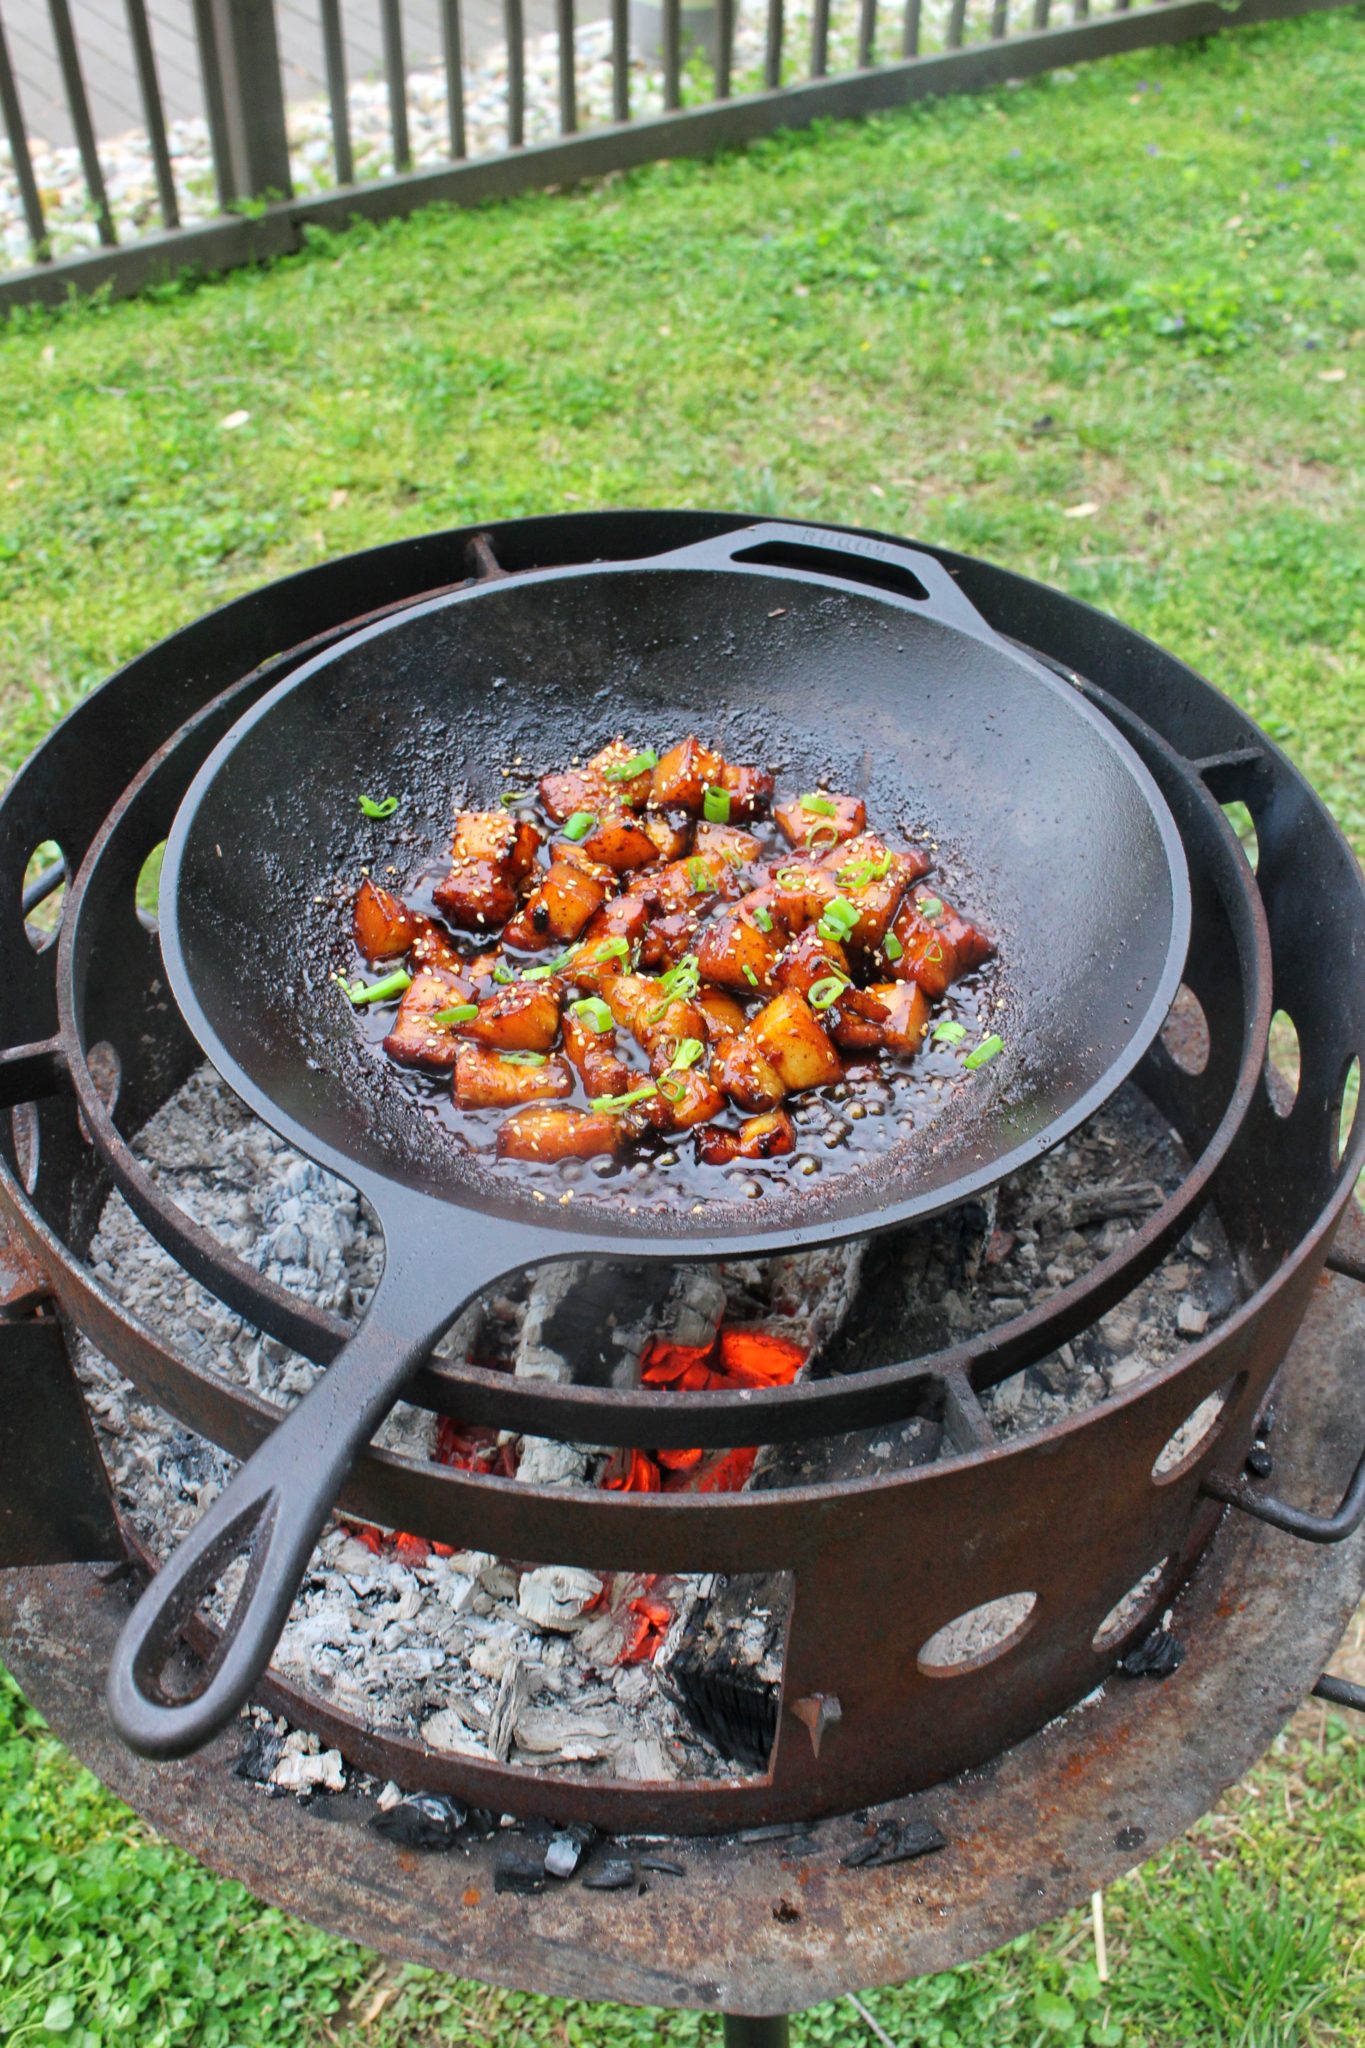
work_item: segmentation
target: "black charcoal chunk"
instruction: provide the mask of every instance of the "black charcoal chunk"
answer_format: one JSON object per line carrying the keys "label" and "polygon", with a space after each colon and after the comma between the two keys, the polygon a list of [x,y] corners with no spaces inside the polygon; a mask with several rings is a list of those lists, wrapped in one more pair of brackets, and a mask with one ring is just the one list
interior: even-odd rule
{"label": "black charcoal chunk", "polygon": [[797,1822],[778,1822],[742,1830],[736,1835],[740,1844],[749,1845],[772,1841],[782,1841],[809,1834],[809,1825]]}
{"label": "black charcoal chunk", "polygon": [[233,1768],[235,1776],[248,1782],[268,1786],[272,1792],[280,1792],[283,1788],[270,1786],[270,1779],[283,1753],[283,1739],[267,1726],[254,1729]]}
{"label": "black charcoal chunk", "polygon": [[582,1880],[584,1888],[594,1890],[618,1890],[633,1884],[635,1873],[633,1864],[627,1860],[608,1859],[591,1868]]}
{"label": "black charcoal chunk", "polygon": [[685,1875],[684,1867],[672,1861],[654,1856],[640,1858],[639,1869],[668,1875],[682,1879]]}
{"label": "black charcoal chunk", "polygon": [[1253,1444],[1246,1456],[1246,1467],[1254,1476],[1262,1478],[1269,1477],[1273,1469],[1274,1458],[1266,1446],[1259,1444]]}
{"label": "black charcoal chunk", "polygon": [[842,1865],[849,1869],[879,1867],[913,1859],[946,1847],[946,1839],[936,1827],[925,1821],[909,1820],[904,1822],[884,1821],[878,1823],[874,1836],[860,1843],[841,1859]]}
{"label": "black charcoal chunk", "polygon": [[387,1809],[374,1814],[368,1824],[374,1832],[402,1847],[432,1851],[445,1851],[456,1845],[458,1833],[467,1818],[466,1809],[444,1795],[416,1794],[405,1798]]}
{"label": "black charcoal chunk", "polygon": [[518,1856],[502,1859],[494,1867],[494,1889],[497,1894],[534,1895],[544,1890],[546,1881],[543,1863]]}
{"label": "black charcoal chunk", "polygon": [[1186,1650],[1178,1638],[1167,1630],[1158,1627],[1120,1661],[1118,1669],[1127,1676],[1165,1679],[1174,1673],[1185,1660]]}

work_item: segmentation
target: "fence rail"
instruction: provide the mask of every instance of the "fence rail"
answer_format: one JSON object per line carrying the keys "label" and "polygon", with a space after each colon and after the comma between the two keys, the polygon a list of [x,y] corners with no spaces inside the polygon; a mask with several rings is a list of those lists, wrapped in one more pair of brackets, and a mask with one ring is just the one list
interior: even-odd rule
{"label": "fence rail", "polygon": [[[24,43],[6,29],[17,0],[0,0],[0,311],[101,288],[124,296],[187,269],[217,271],[298,249],[310,227],[341,228],[354,218],[388,219],[434,201],[468,204],[595,177],[669,156],[701,155],[820,118],[859,115],[1114,54],[1352,3],[1348,0],[1101,0],[1054,0],[1068,19],[1052,19],[1053,0],[711,0],[599,0],[604,12],[580,24],[574,0],[551,0],[553,26],[528,45],[523,0],[492,0],[500,11],[501,45],[488,45],[489,5],[478,18],[484,51],[471,55],[472,0],[431,1],[426,19],[440,47],[419,70],[408,70],[404,0],[348,0],[376,13],[380,78],[355,81],[340,0],[305,0],[321,61],[318,93],[304,109],[290,99],[279,31],[282,7],[297,30],[301,0],[176,0],[197,61],[200,111],[195,120],[169,122],[157,64],[172,28],[142,0],[125,0],[129,72],[136,82],[147,187],[132,213],[106,169],[86,81],[104,61],[93,45],[82,55],[86,0],[26,0]],[[40,154],[24,112],[35,19],[44,23],[72,142]],[[65,194],[58,209],[46,198],[54,161],[64,168]],[[187,132],[200,137],[197,174],[176,153]],[[501,132],[489,135],[490,102]]]}

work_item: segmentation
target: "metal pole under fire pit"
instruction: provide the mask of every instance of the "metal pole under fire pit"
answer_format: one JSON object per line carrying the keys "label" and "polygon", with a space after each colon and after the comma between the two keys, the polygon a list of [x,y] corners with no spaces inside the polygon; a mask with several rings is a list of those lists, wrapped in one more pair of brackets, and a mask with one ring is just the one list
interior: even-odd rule
{"label": "metal pole under fire pit", "polygon": [[750,2017],[726,2014],[724,2018],[724,2040],[727,2048],[789,2048],[789,2021],[786,2016]]}

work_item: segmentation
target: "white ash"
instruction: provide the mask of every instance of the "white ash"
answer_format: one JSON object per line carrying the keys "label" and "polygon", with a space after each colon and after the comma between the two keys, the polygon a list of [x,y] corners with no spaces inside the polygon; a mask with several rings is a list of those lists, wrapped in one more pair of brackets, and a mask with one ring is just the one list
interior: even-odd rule
{"label": "white ash", "polygon": [[[553,1764],[633,1779],[735,1774],[693,1731],[655,1682],[653,1664],[621,1664],[633,1627],[630,1600],[650,1589],[675,1609],[687,1601],[688,1582],[669,1578],[651,1589],[630,1574],[601,1575],[555,1564],[525,1571],[479,1552],[420,1558],[376,1554],[339,1521],[322,1536],[274,1657],[276,1672],[339,1710],[420,1739],[433,1750],[538,1766]],[[237,1254],[293,1293],[343,1316],[361,1314],[379,1274],[383,1240],[356,1193],[299,1156],[247,1112],[210,1070],[202,1068],[137,1136],[136,1151],[183,1208]],[[861,1248],[773,1261],[770,1285],[760,1261],[660,1273],[631,1290],[589,1261],[544,1267],[471,1307],[438,1347],[443,1354],[498,1359],[519,1375],[565,1381],[573,1369],[551,1338],[575,1301],[610,1281],[616,1303],[600,1333],[614,1384],[631,1384],[650,1336],[704,1345],[726,1317],[762,1318],[766,1328],[823,1342],[852,1300]],[[186,1276],[113,1194],[91,1250],[97,1276],[153,1328],[207,1368],[286,1406],[306,1392],[321,1370],[247,1324]],[[236,1462],[143,1399],[92,1347],[82,1344],[80,1366],[116,1494],[153,1554],[163,1558],[228,1482]],[[607,1454],[592,1447],[523,1439],[518,1478],[556,1486],[597,1483]],[[400,1403],[376,1439],[418,1461],[431,1456],[436,1425],[428,1412]],[[315,1746],[288,1750],[277,1767],[292,1790],[331,1786],[335,1768]],[[221,1622],[243,1580],[240,1561],[228,1570],[206,1610]]]}
{"label": "white ash", "polygon": [[[435,1751],[638,1778],[740,1774],[711,1749],[657,1682],[654,1664],[620,1664],[639,1581],[599,1575],[551,1565],[524,1572],[480,1552],[413,1561],[374,1552],[337,1523],[321,1539],[274,1661],[280,1675],[369,1724],[419,1738]],[[1177,1142],[1134,1091],[1127,1091],[1080,1134],[985,1203],[900,1236],[893,1247],[896,1282],[933,1342],[979,1318],[989,1323],[1063,1284],[1122,1241],[1186,1167]],[[139,1134],[136,1149],[189,1213],[280,1285],[345,1317],[362,1312],[379,1272],[382,1240],[355,1193],[292,1151],[247,1113],[211,1071],[201,1069]],[[863,1286],[863,1246],[770,1260],[683,1267],[634,1296],[617,1275],[616,1303],[598,1332],[603,1381],[629,1385],[651,1334],[704,1345],[724,1318],[753,1321],[827,1348],[831,1365],[866,1362],[857,1339],[868,1301],[886,1297],[886,1274]],[[1000,1435],[1042,1426],[1136,1382],[1185,1343],[1191,1308],[1214,1319],[1236,1298],[1219,1230],[1209,1215],[1155,1274],[1094,1330],[982,1399]],[[112,1195],[91,1252],[97,1276],[150,1325],[205,1366],[284,1404],[308,1390],[319,1369],[243,1322],[186,1275]],[[227,1482],[234,1462],[145,1400],[86,1344],[80,1363],[116,1493],[155,1555],[164,1556]],[[476,1304],[442,1343],[443,1353],[499,1359],[517,1373],[562,1381],[574,1302],[591,1302],[604,1270],[546,1267]],[[596,1483],[605,1458],[593,1447],[524,1438],[518,1476],[554,1487]],[[432,1453],[433,1417],[400,1404],[378,1439],[419,1460]],[[655,1587],[672,1607],[671,1643],[712,1589],[708,1574]],[[279,1759],[287,1775],[326,1785],[333,1768],[315,1746]],[[867,1432],[870,1459],[894,1459],[911,1425]],[[957,1657],[985,1647],[971,1629],[948,1649]],[[240,1565],[219,1590],[219,1619],[241,1576]],[[755,1616],[758,1654],[774,1648]]]}

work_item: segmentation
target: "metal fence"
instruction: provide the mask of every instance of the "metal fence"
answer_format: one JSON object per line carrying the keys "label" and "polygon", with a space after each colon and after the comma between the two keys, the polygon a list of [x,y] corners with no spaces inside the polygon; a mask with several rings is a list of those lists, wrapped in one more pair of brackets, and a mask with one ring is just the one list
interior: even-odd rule
{"label": "metal fence", "polygon": [[469,203],[593,177],[670,156],[705,154],[786,127],[893,107],[931,95],[986,86],[1098,57],[1353,2],[1346,0],[1102,0],[1102,14],[1087,0],[346,0],[268,0],[0,0],[0,310],[101,287],[128,294],[185,269],[219,270],[299,248],[307,229],[396,216],[433,201]]}

